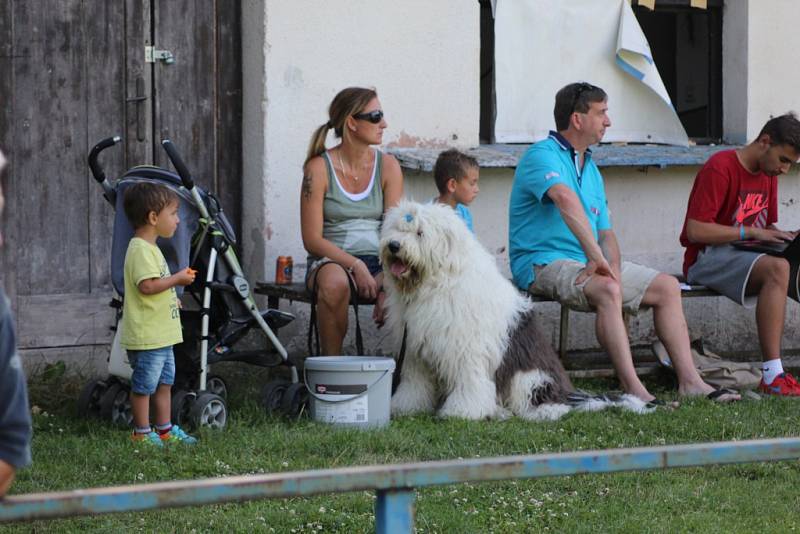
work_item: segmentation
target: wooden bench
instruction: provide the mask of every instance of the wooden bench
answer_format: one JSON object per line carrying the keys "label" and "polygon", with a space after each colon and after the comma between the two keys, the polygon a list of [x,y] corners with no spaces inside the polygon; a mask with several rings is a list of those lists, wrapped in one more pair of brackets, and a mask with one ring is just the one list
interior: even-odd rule
{"label": "wooden bench", "polygon": [[[281,300],[292,302],[310,303],[310,295],[306,289],[305,284],[301,282],[289,284],[277,284],[273,282],[256,282],[254,293],[267,296],[268,308],[279,309]],[[567,350],[569,327],[569,319],[570,309],[560,304],[560,317],[558,351],[561,360],[565,361]],[[682,298],[699,297],[709,297],[720,296],[720,294],[704,286],[686,284],[682,275],[674,275],[681,284],[681,292]],[[557,302],[546,297],[531,295],[531,299],[535,302]],[[358,305],[373,305],[375,301],[359,299]]]}
{"label": "wooden bench", "polygon": [[[566,306],[560,304],[560,314],[559,337],[558,350],[560,359],[564,362],[566,356],[569,331],[569,315],[571,310]],[[706,297],[721,296],[718,292],[701,285],[690,285],[685,283],[685,278],[681,275],[671,275],[678,279],[681,285],[681,294],[682,298],[698,297]],[[533,302],[557,302],[550,298],[536,295],[529,295]],[[629,319],[626,313],[625,321],[627,325]]]}
{"label": "wooden bench", "polygon": [[[287,300],[291,302],[311,303],[311,296],[303,282],[299,282],[287,284],[280,284],[273,282],[269,282],[257,281],[253,293],[266,296],[268,307],[272,309],[279,309],[280,300]],[[358,305],[374,305],[375,301],[366,299],[359,298]]]}

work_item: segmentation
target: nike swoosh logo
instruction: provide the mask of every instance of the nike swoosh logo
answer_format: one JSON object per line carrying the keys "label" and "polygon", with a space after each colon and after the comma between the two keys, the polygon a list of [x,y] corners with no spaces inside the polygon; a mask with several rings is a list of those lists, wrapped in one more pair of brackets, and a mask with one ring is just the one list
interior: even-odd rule
{"label": "nike swoosh logo", "polygon": [[736,214],[736,223],[740,225],[744,223],[745,220],[754,215],[755,215],[768,208],[768,201],[762,198],[762,194],[748,194],[746,199],[743,201],[739,199],[739,208]]}
{"label": "nike swoosh logo", "polygon": [[736,218],[739,224],[743,223],[747,218],[751,216],[759,213],[768,206],[765,206],[758,206],[754,208],[746,210],[742,209],[741,208]]}

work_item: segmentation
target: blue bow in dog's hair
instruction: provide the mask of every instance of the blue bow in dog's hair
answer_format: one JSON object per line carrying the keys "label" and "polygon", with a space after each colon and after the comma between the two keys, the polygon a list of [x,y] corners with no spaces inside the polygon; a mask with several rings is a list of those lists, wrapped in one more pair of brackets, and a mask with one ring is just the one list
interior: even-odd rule
{"label": "blue bow in dog's hair", "polygon": [[410,214],[406,214],[405,216],[405,220],[408,222],[412,222],[413,220],[413,216]]}

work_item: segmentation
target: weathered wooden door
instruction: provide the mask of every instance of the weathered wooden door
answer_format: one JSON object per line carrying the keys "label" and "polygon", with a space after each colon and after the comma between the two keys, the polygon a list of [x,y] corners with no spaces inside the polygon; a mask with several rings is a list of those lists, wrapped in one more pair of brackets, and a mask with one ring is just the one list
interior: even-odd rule
{"label": "weathered wooden door", "polygon": [[[168,136],[174,141],[201,186],[218,193],[235,226],[239,227],[241,179],[241,104],[240,2],[217,0],[129,0],[109,2],[105,0],[0,0],[0,145],[10,162],[3,176],[7,206],[1,224],[7,242],[0,252],[1,279],[16,313],[20,348],[80,355],[109,343],[113,314],[108,305],[111,294],[109,267],[112,208],[105,202],[85,163],[89,149],[100,139],[118,133],[124,137],[123,148],[114,147],[103,154],[102,161],[109,177],[117,177],[129,166],[148,163],[167,165],[159,140]],[[168,51],[174,59],[146,61],[146,46],[155,51]]]}

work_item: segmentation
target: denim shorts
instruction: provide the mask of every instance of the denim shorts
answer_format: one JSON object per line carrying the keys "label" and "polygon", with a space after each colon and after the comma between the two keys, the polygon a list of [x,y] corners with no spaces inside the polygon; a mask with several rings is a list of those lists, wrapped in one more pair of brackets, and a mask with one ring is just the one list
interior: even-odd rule
{"label": "denim shorts", "polygon": [[131,389],[133,393],[144,395],[152,395],[156,390],[159,384],[173,385],[175,378],[175,362],[172,345],[164,348],[141,350],[127,350],[128,359],[133,369],[131,380]]}
{"label": "denim shorts", "polygon": [[[315,272],[322,266],[333,261],[326,257],[321,258],[317,258],[309,256],[307,259],[308,268],[306,273],[305,282],[307,287],[309,287],[309,281]],[[378,255],[356,255],[355,257],[364,262],[367,267],[370,274],[374,277],[382,271],[382,267]]]}

